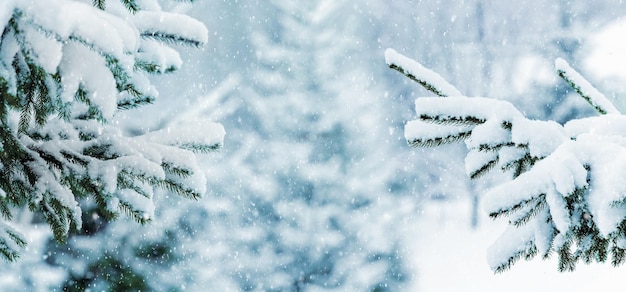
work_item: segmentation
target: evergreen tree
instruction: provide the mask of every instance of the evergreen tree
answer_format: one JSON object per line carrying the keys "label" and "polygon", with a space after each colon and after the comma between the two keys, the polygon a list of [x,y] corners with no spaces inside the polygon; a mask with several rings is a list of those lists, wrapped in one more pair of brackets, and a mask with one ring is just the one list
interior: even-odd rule
{"label": "evergreen tree", "polygon": [[3,216],[0,231],[0,253],[8,260],[16,259],[20,247],[26,244],[24,237],[8,223],[17,209],[24,207],[41,216],[51,227],[56,240],[64,242],[70,232],[81,228],[86,209],[94,208],[105,220],[114,219],[123,212],[141,224],[149,222],[154,218],[154,187],[163,188],[187,198],[198,199],[206,190],[205,178],[196,161],[195,154],[213,151],[220,147],[224,132],[221,125],[201,121],[193,125],[183,125],[177,130],[165,129],[131,137],[122,131],[116,118],[117,111],[134,109],[152,103],[158,93],[148,80],[148,75],[172,72],[181,66],[181,58],[171,45],[178,44],[197,47],[207,41],[207,31],[203,24],[188,16],[161,11],[157,1],[145,1],[11,0],[0,3],[0,27],[2,31],[0,46],[0,133],[2,175],[0,179],[0,210]]}
{"label": "evergreen tree", "polygon": [[220,120],[230,129],[226,142],[229,146],[217,168],[211,168],[207,174],[213,193],[206,201],[206,213],[202,223],[196,225],[199,240],[194,243],[194,258],[185,263],[197,277],[186,287],[220,287],[224,289],[284,291],[324,289],[331,290],[396,290],[409,284],[412,274],[404,240],[414,224],[419,197],[414,195],[412,174],[401,167],[407,162],[394,146],[404,142],[394,140],[389,133],[390,123],[383,113],[384,89],[381,85],[383,70],[371,70],[375,65],[369,62],[376,53],[376,46],[366,47],[361,45],[375,43],[378,33],[362,34],[358,30],[371,26],[368,19],[357,12],[365,6],[347,1],[311,1],[303,3],[244,1],[237,5],[224,3],[232,10],[225,10],[233,27],[245,27],[245,38],[233,33],[236,45],[222,61],[234,68],[232,93],[214,96],[219,105]]}
{"label": "evergreen tree", "polygon": [[537,255],[546,258],[555,253],[559,256],[559,271],[573,270],[577,262],[605,261],[611,256],[614,266],[626,261],[626,192],[621,172],[624,168],[625,155],[623,129],[626,121],[611,102],[562,59],[556,61],[557,73],[602,116],[570,120],[563,125],[550,121],[529,120],[509,102],[476,97],[465,97],[439,75],[389,48],[385,54],[388,65],[436,94],[438,98],[417,98],[416,103],[417,120],[409,122],[404,131],[409,144],[415,147],[428,147],[463,141],[469,150],[465,161],[467,174],[472,178],[477,178],[494,169],[511,174],[511,179],[495,187],[486,194],[485,209],[492,218],[508,217],[509,227],[489,250],[489,263],[494,272],[504,271],[520,258],[530,259]]}

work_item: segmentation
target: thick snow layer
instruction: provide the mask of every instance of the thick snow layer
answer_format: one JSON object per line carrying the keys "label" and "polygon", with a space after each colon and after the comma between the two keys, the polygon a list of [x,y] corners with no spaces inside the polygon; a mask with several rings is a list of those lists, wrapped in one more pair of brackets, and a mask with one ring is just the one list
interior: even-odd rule
{"label": "thick snow layer", "polygon": [[62,100],[68,102],[73,101],[75,92],[81,87],[85,89],[89,95],[90,102],[99,109],[105,119],[110,119],[113,115],[117,108],[117,93],[114,76],[106,66],[104,60],[98,54],[80,44],[69,43],[64,46],[63,59],[59,68],[63,89]]}
{"label": "thick snow layer", "polygon": [[89,4],[76,1],[58,0],[31,0],[29,1],[19,1],[18,8],[24,11],[27,20],[42,28],[44,28],[61,39],[66,40],[71,38],[92,43],[100,50],[121,59],[125,52],[135,52],[138,45],[138,32],[127,21],[93,7]]}
{"label": "thick snow layer", "polygon": [[141,45],[137,54],[137,58],[140,60],[148,62],[148,63],[157,65],[160,73],[163,73],[169,71],[178,70],[182,64],[182,60],[178,51],[159,42],[152,40],[143,40]]}
{"label": "thick snow layer", "polygon": [[587,172],[584,167],[584,163],[580,161],[572,149],[574,142],[564,144],[557,149],[554,154],[536,163],[531,170],[522,174],[514,180],[500,185],[494,188],[486,194],[484,204],[485,210],[489,213],[498,212],[511,207],[522,201],[527,201],[546,193],[549,190],[554,189],[564,196],[571,194],[577,188],[581,188],[587,186]]}
{"label": "thick snow layer", "polygon": [[523,119],[519,119],[514,121],[513,120],[512,135],[512,141],[519,145],[527,145],[531,156],[536,157],[545,157],[551,153],[562,143],[568,138],[564,134],[562,126],[552,121],[538,121]]}
{"label": "thick snow layer", "polygon": [[550,254],[551,250],[552,250],[553,236],[552,236],[555,232],[555,228],[553,222],[549,219],[551,215],[548,208],[543,207],[538,213],[537,215],[537,220],[535,220],[530,224],[534,225],[534,243],[537,249],[539,256],[543,258]]}
{"label": "thick snow layer", "polygon": [[516,161],[518,161],[523,158],[527,153],[525,149],[519,147],[511,146],[509,147],[504,147],[500,149],[499,154],[499,161],[501,165],[506,166]]}
{"label": "thick snow layer", "polygon": [[498,153],[494,151],[483,151],[471,150],[467,155],[465,159],[465,167],[467,175],[471,176],[485,166],[498,161]]}
{"label": "thick snow layer", "polygon": [[564,126],[566,132],[569,137],[576,137],[585,133],[618,137],[622,137],[626,136],[626,115],[606,115],[604,116],[599,116],[572,120],[566,123]]}
{"label": "thick snow layer", "polygon": [[534,226],[529,224],[519,227],[509,226],[503,234],[488,248],[487,255],[487,264],[493,269],[505,265],[511,255],[516,254],[523,253],[532,247],[535,237]]}
{"label": "thick snow layer", "polygon": [[610,138],[589,134],[578,136],[577,141],[581,150],[581,159],[586,161],[590,166],[590,186],[587,199],[592,217],[602,235],[606,236],[611,233],[617,231],[619,225],[626,217],[626,209],[624,205],[614,205],[615,202],[623,201],[626,196],[626,180],[623,174],[626,170],[626,149],[621,145],[613,143]]}
{"label": "thick snow layer", "polygon": [[56,73],[57,69],[62,57],[62,44],[56,40],[52,39],[37,31],[34,27],[26,26],[24,29],[24,35],[25,39],[31,46],[33,56],[38,64],[48,73],[52,74]]}
{"label": "thick snow layer", "polygon": [[[551,188],[546,191],[546,201],[549,207],[549,211],[553,222],[557,230],[561,233],[565,234],[569,229],[571,225],[572,221],[570,218],[569,210],[566,202],[563,195]],[[547,233],[546,236],[550,236],[550,233]],[[546,231],[551,232],[551,229]],[[535,221],[541,221],[540,219]]]}
{"label": "thick snow layer", "polygon": [[12,15],[16,6],[17,1],[13,0],[5,0],[0,2],[0,27],[3,28],[5,27]]}
{"label": "thick snow layer", "polygon": [[472,131],[471,137],[466,140],[466,145],[468,149],[475,149],[479,148],[483,146],[491,148],[498,145],[505,144],[511,141],[511,135],[509,130],[505,129],[502,125],[503,121],[496,119],[490,119],[484,123],[475,127]]}

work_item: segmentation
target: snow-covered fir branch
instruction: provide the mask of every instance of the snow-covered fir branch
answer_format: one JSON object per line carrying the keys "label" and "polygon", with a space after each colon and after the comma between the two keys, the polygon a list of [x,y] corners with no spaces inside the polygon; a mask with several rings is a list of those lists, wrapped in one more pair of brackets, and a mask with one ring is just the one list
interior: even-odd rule
{"label": "snow-covered fir branch", "polygon": [[439,96],[463,96],[459,90],[448,82],[436,72],[426,68],[418,62],[415,61],[399,53],[393,49],[390,48],[385,51],[385,59],[388,66],[393,69],[403,74],[412,80],[423,86],[426,89]]}
{"label": "snow-covered fir branch", "polygon": [[[495,272],[507,271],[519,258],[531,259],[536,255],[546,258],[557,253],[560,271],[572,271],[578,262],[605,261],[610,257],[614,265],[622,264],[626,259],[626,189],[622,173],[626,170],[626,117],[620,114],[611,102],[562,59],[556,61],[556,72],[600,113],[609,115],[572,120],[563,125],[554,122],[528,119],[510,103],[493,99],[474,97],[420,97],[414,102],[418,119],[406,124],[405,135],[408,143],[415,147],[427,147],[463,141],[469,150],[465,162],[467,173],[471,178],[476,178],[494,169],[511,173],[511,179],[496,186],[485,195],[484,208],[492,218],[507,217],[510,226],[489,249],[489,264]],[[413,79],[432,80],[430,71],[419,66],[412,60],[392,61],[400,58],[386,52],[387,62],[399,67],[399,71]],[[427,88],[438,95],[441,90],[428,88],[439,84],[448,89],[447,81],[428,82]]]}
{"label": "snow-covered fir branch", "polygon": [[9,0],[0,2],[0,130],[0,165],[3,171],[0,177],[0,208],[4,217],[0,234],[0,254],[12,261],[26,242],[17,231],[7,225],[14,209],[28,206],[31,211],[40,213],[51,227],[57,240],[63,241],[71,230],[82,227],[81,200],[93,200],[109,219],[113,219],[123,212],[141,223],[150,222],[154,213],[154,187],[160,187],[187,198],[198,199],[205,191],[205,179],[194,154],[215,151],[221,146],[224,134],[223,126],[206,121],[200,124],[182,125],[182,129],[166,129],[133,137],[125,135],[114,121],[116,111],[135,108],[152,102],[158,94],[147,75],[176,71],[183,63],[172,43],[198,46],[207,42],[207,30],[203,24],[189,16],[161,11],[157,1],[101,1],[55,0]]}
{"label": "snow-covered fir branch", "polygon": [[555,60],[555,65],[558,75],[562,78],[585,100],[597,110],[600,114],[620,114],[613,104],[588,81],[568,64],[564,59],[559,58]]}

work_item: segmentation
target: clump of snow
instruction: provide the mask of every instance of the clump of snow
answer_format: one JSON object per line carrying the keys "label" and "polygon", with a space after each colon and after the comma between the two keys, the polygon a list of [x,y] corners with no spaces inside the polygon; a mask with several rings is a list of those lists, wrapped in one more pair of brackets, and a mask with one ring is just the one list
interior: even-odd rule
{"label": "clump of snow", "polygon": [[510,255],[523,254],[533,246],[533,241],[535,237],[534,229],[532,225],[524,225],[520,227],[509,226],[503,234],[488,248],[487,255],[487,261],[489,266],[493,269],[507,265]]}
{"label": "clump of snow", "polygon": [[471,137],[466,140],[466,145],[468,149],[478,149],[482,146],[487,147],[495,147],[493,146],[504,144],[511,141],[511,136],[510,131],[504,128],[503,125],[504,121],[497,119],[490,119],[477,126],[472,130]]}
{"label": "clump of snow", "polygon": [[26,26],[24,29],[24,35],[25,41],[31,45],[33,56],[38,64],[48,73],[52,74],[56,73],[57,69],[62,57],[62,45],[61,43],[38,32],[34,27]]}
{"label": "clump of snow", "polygon": [[114,56],[119,59],[123,58],[125,52],[135,52],[138,42],[138,35],[135,29],[125,20],[100,10],[88,4],[75,1],[49,0],[33,0],[31,1],[21,1],[17,8],[24,11],[26,19],[39,27],[44,28],[61,39],[66,40],[72,38],[80,41],[91,42],[100,50]]}
{"label": "clump of snow", "polygon": [[495,151],[470,151],[467,155],[465,159],[465,166],[467,175],[471,176],[475,173],[480,170],[485,166],[487,166],[498,161],[498,153]]}
{"label": "clump of snow", "polygon": [[586,133],[616,137],[623,137],[626,132],[626,115],[606,115],[604,116],[599,116],[579,119],[571,120],[564,125],[564,129],[569,137],[576,137]]}
{"label": "clump of snow", "polygon": [[148,63],[157,65],[160,73],[163,73],[179,69],[182,64],[182,60],[178,52],[172,48],[153,40],[144,40],[141,45],[137,54],[137,58]]}
{"label": "clump of snow", "polygon": [[73,43],[69,43],[64,46],[63,55],[63,59],[59,67],[63,89],[61,96],[63,101],[70,102],[74,100],[74,95],[81,86],[89,95],[91,102],[101,111],[102,115],[105,119],[110,119],[117,109],[117,93],[115,81],[113,75],[106,65],[104,61],[98,54],[83,46]]}
{"label": "clump of snow", "polygon": [[[525,119],[518,119],[512,122],[511,138],[513,142],[519,145],[527,145],[530,153],[533,157],[544,157],[550,154],[562,143],[566,140],[562,126],[555,122],[551,121],[537,121]],[[541,133],[541,135],[537,135],[537,133]]]}

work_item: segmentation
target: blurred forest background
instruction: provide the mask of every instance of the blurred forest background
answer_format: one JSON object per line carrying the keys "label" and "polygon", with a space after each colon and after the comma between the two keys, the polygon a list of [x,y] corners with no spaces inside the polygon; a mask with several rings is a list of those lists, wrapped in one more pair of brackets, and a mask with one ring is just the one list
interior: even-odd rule
{"label": "blurred forest background", "polygon": [[[453,2],[380,0],[358,1],[336,0],[294,1],[203,1],[193,4],[163,4],[163,8],[187,11],[209,27],[209,44],[200,50],[186,47],[184,68],[173,75],[155,77],[161,94],[156,103],[128,116],[124,113],[116,117],[133,134],[168,127],[184,120],[208,116],[228,130],[223,151],[204,157],[209,192],[197,203],[163,192],[158,195],[157,220],[143,227],[125,218],[108,224],[95,211],[84,216],[84,228],[61,246],[53,241],[45,223],[25,210],[17,222],[24,226],[30,245],[18,263],[0,263],[0,286],[2,290],[43,291],[65,287],[69,290],[201,290],[208,287],[215,291],[254,290],[293,291],[315,289],[359,291],[411,291],[420,286],[426,265],[419,260],[420,249],[433,238],[422,226],[438,226],[447,219],[462,223],[465,230],[481,228],[480,194],[491,184],[488,179],[470,182],[464,174],[462,147],[449,146],[444,149],[410,149],[404,141],[403,128],[406,121],[413,119],[414,98],[430,94],[385,65],[383,53],[389,46],[438,72],[468,96],[486,96],[510,101],[531,118],[563,120],[595,114],[580,98],[569,98],[570,90],[554,73],[553,62],[558,56],[569,61],[607,94],[623,95],[620,75],[602,75],[604,65],[588,61],[601,44],[598,35],[602,28],[626,14],[626,5],[619,1],[563,1],[531,0],[520,2],[469,0]],[[465,211],[424,216],[427,207],[458,204]],[[488,271],[487,264],[474,266]]]}

